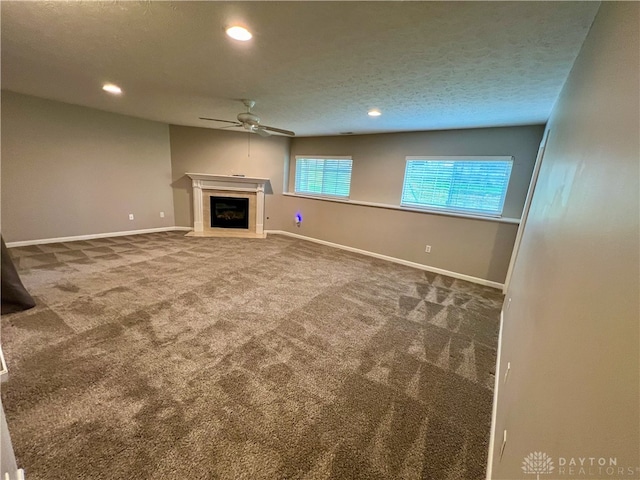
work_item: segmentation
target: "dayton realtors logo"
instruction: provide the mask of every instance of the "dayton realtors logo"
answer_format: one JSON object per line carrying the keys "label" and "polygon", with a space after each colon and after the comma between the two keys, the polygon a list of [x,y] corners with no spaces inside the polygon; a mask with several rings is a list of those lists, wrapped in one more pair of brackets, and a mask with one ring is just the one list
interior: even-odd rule
{"label": "dayton realtors logo", "polygon": [[619,466],[617,457],[558,457],[558,467],[556,471],[552,458],[544,452],[532,452],[524,458],[521,468],[525,474],[532,474],[536,475],[536,480],[540,480],[540,476],[555,473],[554,478],[579,478],[588,477],[601,479],[608,478],[631,478],[640,479],[640,467]]}
{"label": "dayton realtors logo", "polygon": [[540,474],[551,474],[554,470],[554,466],[551,458],[546,453],[540,452],[533,452],[524,458],[522,469],[525,474],[537,474],[537,480],[540,480]]}

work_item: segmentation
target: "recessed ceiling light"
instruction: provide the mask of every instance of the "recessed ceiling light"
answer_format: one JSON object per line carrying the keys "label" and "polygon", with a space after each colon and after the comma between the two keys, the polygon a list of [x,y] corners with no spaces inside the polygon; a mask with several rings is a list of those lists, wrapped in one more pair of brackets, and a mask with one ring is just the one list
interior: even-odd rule
{"label": "recessed ceiling light", "polygon": [[116,85],[112,84],[104,84],[102,88],[105,91],[112,94],[121,94],[122,92],[121,88]]}
{"label": "recessed ceiling light", "polygon": [[239,26],[232,26],[226,29],[226,34],[230,37],[236,40],[241,41],[247,41],[251,39],[252,35],[246,28]]}
{"label": "recessed ceiling light", "polygon": [[368,111],[368,115],[372,117],[377,117],[382,115],[382,113],[377,109],[372,109]]}

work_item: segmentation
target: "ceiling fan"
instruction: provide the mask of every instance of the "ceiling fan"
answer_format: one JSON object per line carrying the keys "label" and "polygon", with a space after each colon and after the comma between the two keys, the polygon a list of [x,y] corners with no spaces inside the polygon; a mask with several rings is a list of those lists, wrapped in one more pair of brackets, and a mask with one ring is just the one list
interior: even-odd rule
{"label": "ceiling fan", "polygon": [[260,117],[259,117],[250,111],[255,105],[256,101],[244,99],[242,101],[248,111],[237,114],[237,121],[233,121],[218,119],[203,117],[198,117],[203,120],[229,123],[233,125],[221,128],[227,128],[242,127],[250,132],[256,133],[263,137],[271,136],[271,132],[277,133],[290,136],[295,136],[295,132],[291,131],[263,125],[260,122]]}

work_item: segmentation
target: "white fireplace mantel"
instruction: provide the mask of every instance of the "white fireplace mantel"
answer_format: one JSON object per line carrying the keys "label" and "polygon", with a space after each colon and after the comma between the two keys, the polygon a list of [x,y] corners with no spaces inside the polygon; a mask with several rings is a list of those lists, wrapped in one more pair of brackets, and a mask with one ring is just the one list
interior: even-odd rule
{"label": "white fireplace mantel", "polygon": [[270,180],[264,178],[228,175],[224,175],[197,173],[186,173],[186,175],[192,179],[194,212],[194,233],[200,233],[204,231],[203,204],[203,190],[222,190],[227,191],[250,192],[256,194],[256,209],[255,234],[264,235],[264,206],[265,184]]}

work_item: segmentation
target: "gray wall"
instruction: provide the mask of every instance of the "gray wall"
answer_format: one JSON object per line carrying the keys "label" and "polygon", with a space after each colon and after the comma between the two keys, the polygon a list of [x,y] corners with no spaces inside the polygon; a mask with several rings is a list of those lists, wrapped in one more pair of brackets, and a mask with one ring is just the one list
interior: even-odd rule
{"label": "gray wall", "polygon": [[533,126],[416,132],[346,136],[293,138],[291,148],[291,159],[288,191],[294,192],[295,155],[349,155],[353,157],[353,167],[350,199],[354,200],[399,205],[405,170],[405,156],[515,156],[514,165],[503,213],[503,217],[520,218],[544,126]]}
{"label": "gray wall", "polygon": [[[1,137],[1,182],[2,234],[7,242],[134,230],[170,226],[174,225],[172,197],[170,188],[171,172],[168,125],[3,91],[1,115],[2,126]],[[134,213],[134,221],[128,219],[128,213]],[[160,211],[165,211],[165,218],[160,218]]]}
{"label": "gray wall", "polygon": [[[292,197],[286,196],[282,204],[284,217],[283,230],[349,246],[499,283],[504,281],[518,225],[432,214],[418,213]],[[295,155],[349,155],[353,157],[351,200],[399,205],[404,174],[406,156],[421,155],[513,155],[515,160],[504,212],[505,217],[520,217],[544,126],[515,127],[352,136],[296,138],[292,140],[289,176],[289,191],[294,192]],[[300,227],[295,226],[293,218],[298,211],[305,217]],[[430,254],[425,253],[426,244],[433,246]]]}
{"label": "gray wall", "polygon": [[[588,478],[638,478],[640,463],[640,401],[639,220],[640,98],[639,31],[640,3],[604,1],[564,88],[549,123],[550,135],[538,183],[507,297],[512,301],[505,313],[499,379],[503,376],[508,361],[512,366],[507,382],[501,381],[498,396],[492,479],[523,478],[522,461],[530,452],[544,452],[551,456],[556,468],[550,478],[587,478],[576,470],[573,475],[559,470],[559,457],[615,457],[624,474],[597,471]],[[504,429],[509,432],[502,462],[498,459]]]}
{"label": "gray wall", "polygon": [[[541,126],[338,137],[290,138],[251,136],[250,152],[247,133],[167,125],[7,92],[2,93],[2,197],[3,233],[8,242],[169,226],[193,226],[191,184],[185,172],[247,175],[270,178],[270,190],[266,198],[265,229],[288,231],[500,283],[504,281],[517,225],[319,201],[282,195],[285,175],[290,174],[289,160],[297,154],[351,155],[354,159],[352,199],[398,205],[406,155],[514,155],[516,159],[504,215],[519,217],[542,130]],[[299,229],[292,220],[299,210],[306,218]],[[433,247],[430,255],[423,251],[427,243]],[[135,214],[134,222],[127,219],[130,212]],[[164,220],[159,217],[160,210],[166,213]]]}
{"label": "gray wall", "polygon": [[290,141],[289,137],[275,136],[264,138],[254,134],[230,131],[170,125],[173,199],[175,211],[176,226],[193,226],[193,211],[191,179],[185,173],[203,173],[229,175],[236,174],[270,179],[270,189],[265,197],[265,229],[280,229],[282,221],[281,207],[285,163],[288,162]]}

